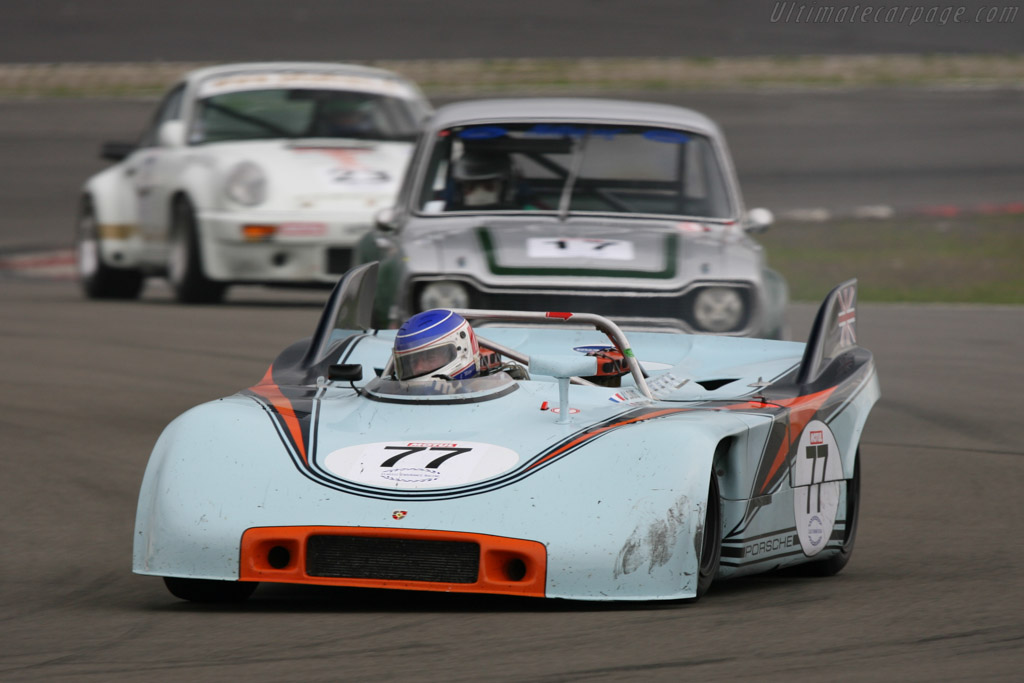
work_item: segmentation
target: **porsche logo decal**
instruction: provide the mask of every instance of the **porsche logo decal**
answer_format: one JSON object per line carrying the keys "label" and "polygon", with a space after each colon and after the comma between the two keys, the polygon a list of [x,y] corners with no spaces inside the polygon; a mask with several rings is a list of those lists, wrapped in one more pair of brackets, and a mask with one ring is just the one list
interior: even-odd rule
{"label": "porsche logo decal", "polygon": [[401,520],[407,515],[407,511],[403,510],[395,510],[392,514],[393,519],[397,520]]}

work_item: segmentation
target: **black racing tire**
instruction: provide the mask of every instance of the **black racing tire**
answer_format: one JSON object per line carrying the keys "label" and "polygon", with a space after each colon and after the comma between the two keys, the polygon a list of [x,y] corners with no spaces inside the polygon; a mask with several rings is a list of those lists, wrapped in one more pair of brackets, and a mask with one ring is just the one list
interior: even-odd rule
{"label": "black racing tire", "polygon": [[718,480],[713,470],[710,479],[709,489],[701,543],[697,589],[694,600],[698,600],[708,591],[718,571],[721,557],[722,537],[721,501]]}
{"label": "black racing tire", "polygon": [[173,203],[167,278],[177,300],[182,303],[217,303],[223,300],[227,288],[227,284],[210,280],[203,271],[201,246],[194,209],[186,198],[179,198]]}
{"label": "black racing tire", "polygon": [[838,552],[827,558],[794,567],[795,573],[802,576],[828,577],[836,575],[846,566],[852,555],[856,539],[860,505],[860,493],[861,481],[860,470],[861,460],[859,447],[856,454],[853,476],[847,482],[846,509],[846,524],[842,547]]}
{"label": "black racing tire", "polygon": [[167,588],[175,597],[187,601],[201,603],[241,603],[251,596],[258,586],[258,582],[231,581],[169,577],[164,577],[164,581]]}
{"label": "black racing tire", "polygon": [[76,264],[79,280],[85,296],[91,299],[134,299],[138,297],[144,284],[144,277],[140,270],[113,267],[104,262],[100,246],[99,227],[91,198],[85,196],[81,202],[75,230],[75,246]]}

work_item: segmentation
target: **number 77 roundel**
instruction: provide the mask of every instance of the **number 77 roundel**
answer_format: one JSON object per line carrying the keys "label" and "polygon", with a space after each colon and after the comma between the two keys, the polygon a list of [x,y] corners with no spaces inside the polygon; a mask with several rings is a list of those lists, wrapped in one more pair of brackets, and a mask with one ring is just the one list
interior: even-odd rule
{"label": "number 77 roundel", "polygon": [[839,481],[844,479],[842,461],[835,437],[828,425],[820,421],[811,420],[801,434],[796,451],[796,457],[792,472],[792,484],[794,488],[794,510],[797,530],[802,549],[807,556],[813,556],[823,549],[831,535],[835,522],[839,504],[840,486]]}

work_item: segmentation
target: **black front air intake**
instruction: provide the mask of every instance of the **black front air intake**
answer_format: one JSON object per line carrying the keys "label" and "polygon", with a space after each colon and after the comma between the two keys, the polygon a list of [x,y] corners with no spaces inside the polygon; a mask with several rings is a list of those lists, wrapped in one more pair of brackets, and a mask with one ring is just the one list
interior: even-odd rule
{"label": "black front air intake", "polygon": [[458,583],[477,583],[480,557],[480,545],[470,542],[442,541],[354,536],[316,535],[309,537],[306,548],[306,572],[309,576],[341,578]]}

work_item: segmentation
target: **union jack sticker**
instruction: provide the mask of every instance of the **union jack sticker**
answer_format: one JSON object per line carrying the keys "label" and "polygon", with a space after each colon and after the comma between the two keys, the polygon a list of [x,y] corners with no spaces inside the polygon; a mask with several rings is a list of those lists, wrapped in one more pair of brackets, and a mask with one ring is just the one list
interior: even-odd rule
{"label": "union jack sticker", "polygon": [[856,317],[855,313],[856,291],[856,286],[849,286],[839,292],[838,297],[839,312],[837,316],[837,320],[840,333],[840,346],[847,346],[856,344],[856,338],[855,325]]}

